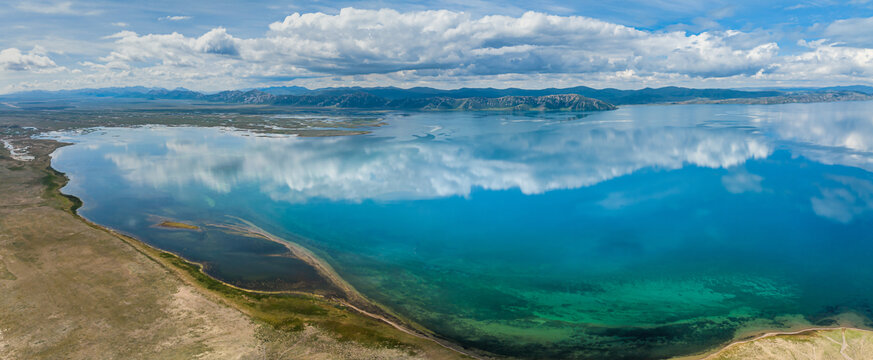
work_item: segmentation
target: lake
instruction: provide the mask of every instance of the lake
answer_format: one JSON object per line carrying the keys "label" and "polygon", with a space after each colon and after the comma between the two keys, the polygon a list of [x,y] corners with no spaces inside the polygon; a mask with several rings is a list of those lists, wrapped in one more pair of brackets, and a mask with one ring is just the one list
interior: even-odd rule
{"label": "lake", "polygon": [[873,291],[873,101],[811,104],[625,106],[616,111],[589,113],[401,112],[383,114],[385,124],[364,135],[311,138],[269,135],[219,128],[173,127],[104,128],[46,135],[76,144],[55,151],[52,166],[71,177],[63,192],[83,199],[82,217],[135,236],[148,243],[205,264],[212,276],[253,289],[318,289],[318,275],[294,258],[269,255],[282,251],[282,245],[210,231],[173,231],[153,226],[162,218],[199,224],[233,223],[236,216],[312,250],[360,292],[399,315],[457,343],[503,355],[551,358],[658,358],[702,352],[741,336],[764,330],[839,324],[870,327]]}

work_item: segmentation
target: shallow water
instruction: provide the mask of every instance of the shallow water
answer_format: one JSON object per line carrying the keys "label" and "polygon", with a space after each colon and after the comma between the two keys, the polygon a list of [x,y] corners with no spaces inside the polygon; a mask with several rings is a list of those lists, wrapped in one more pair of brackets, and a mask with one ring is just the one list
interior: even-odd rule
{"label": "shallow water", "polygon": [[213,275],[236,284],[254,285],[315,276],[291,259],[271,256],[279,245],[152,228],[157,216],[203,224],[229,222],[228,214],[245,218],[279,236],[291,238],[318,253],[363,294],[454,341],[500,354],[536,357],[658,358],[699,352],[731,340],[738,331],[831,322],[827,318],[847,311],[870,317],[873,288],[873,106],[870,102],[760,106],[720,105],[628,106],[615,111],[586,114],[550,113],[392,113],[369,135],[322,138],[275,137],[215,128],[118,128],[50,135],[77,144],[56,150],[52,165],[72,178],[64,191],[84,200],[83,217],[137,236],[154,245],[206,263]]}

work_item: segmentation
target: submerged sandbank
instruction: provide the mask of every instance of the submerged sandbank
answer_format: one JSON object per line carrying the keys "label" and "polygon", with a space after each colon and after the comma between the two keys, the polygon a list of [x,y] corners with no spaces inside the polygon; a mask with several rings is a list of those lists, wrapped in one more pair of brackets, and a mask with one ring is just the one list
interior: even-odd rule
{"label": "submerged sandbank", "polygon": [[198,230],[200,230],[200,227],[193,225],[181,222],[171,221],[164,221],[156,225],[159,227],[175,229]]}
{"label": "submerged sandbank", "polygon": [[465,349],[440,337],[424,327],[408,319],[403,318],[376,302],[364,296],[345,280],[325,261],[306,248],[294,242],[276,236],[246,220],[235,216],[227,216],[238,221],[243,225],[225,224],[209,224],[209,226],[217,227],[239,235],[256,237],[271,241],[285,246],[294,256],[312,266],[321,275],[340,290],[345,297],[341,299],[334,299],[357,312],[388,324],[397,330],[407,334],[432,341],[446,348],[474,358],[480,358],[480,355]]}

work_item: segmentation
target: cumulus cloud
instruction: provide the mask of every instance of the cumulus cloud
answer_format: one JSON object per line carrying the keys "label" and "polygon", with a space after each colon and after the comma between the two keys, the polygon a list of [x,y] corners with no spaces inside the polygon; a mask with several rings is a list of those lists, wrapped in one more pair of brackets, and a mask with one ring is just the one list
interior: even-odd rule
{"label": "cumulus cloud", "polygon": [[[855,42],[848,38],[849,28],[866,25],[871,19],[837,20],[822,32],[826,38],[799,42],[804,47],[799,51],[792,49],[790,54],[780,54],[780,46],[763,32],[709,31],[690,35],[683,31],[648,31],[583,16],[558,16],[532,11],[518,16],[479,16],[446,10],[400,12],[393,9],[365,10],[345,7],[336,14],[315,13],[295,13],[269,25],[263,37],[238,38],[219,26],[197,37],[180,34],[140,34],[126,30],[106,38],[113,41],[110,54],[83,62],[92,72],[81,77],[90,81],[111,80],[113,84],[153,85],[185,82],[183,85],[196,88],[227,89],[230,84],[257,85],[265,79],[310,79],[314,85],[572,86],[582,84],[607,86],[621,84],[651,85],[710,83],[712,86],[724,86],[725,83],[827,79],[849,81],[865,78],[868,82],[873,73],[873,49],[865,48],[864,37],[858,34]],[[177,21],[190,18],[186,16],[163,16],[160,20]]]}
{"label": "cumulus cloud", "polygon": [[224,28],[217,28],[208,32],[195,40],[192,48],[195,50],[203,53],[235,56],[239,54],[238,45],[238,40],[229,35]]}
{"label": "cumulus cloud", "polygon": [[451,69],[460,74],[609,72],[629,69],[643,73],[660,72],[707,76],[722,76],[756,72],[765,66],[778,48],[774,42],[750,46],[732,40],[732,33],[705,33],[689,36],[682,32],[652,33],[587,17],[551,15],[530,11],[518,17],[496,15],[474,18],[468,14],[443,10],[400,13],[392,9],[366,10],[347,8],[334,15],[320,13],[294,14],[270,26],[274,51],[280,54],[298,54],[308,70],[350,74],[407,70],[438,70]]}
{"label": "cumulus cloud", "polygon": [[54,72],[61,69],[56,63],[43,53],[42,49],[37,47],[29,52],[25,53],[16,48],[11,48],[0,50],[0,70],[15,71],[48,72]]}
{"label": "cumulus cloud", "polygon": [[873,49],[845,46],[820,40],[813,42],[801,42],[801,44],[807,46],[810,50],[797,55],[786,57],[778,66],[778,72],[802,78],[819,78],[831,75],[840,75],[870,78],[873,74]]}
{"label": "cumulus cloud", "polygon": [[399,12],[391,9],[365,10],[347,8],[334,15],[319,13],[293,14],[282,21],[271,24],[267,37],[238,40],[221,28],[216,28],[199,37],[187,37],[177,33],[162,35],[122,32],[110,37],[116,39],[116,48],[104,61],[127,62],[160,61],[162,65],[186,66],[207,61],[203,56],[209,54],[237,57],[236,62],[222,64],[237,71],[270,74],[291,68],[295,74],[358,75],[379,73],[414,72],[420,76],[447,74],[453,76],[474,76],[513,73],[526,74],[609,73],[630,71],[639,75],[658,73],[708,77],[758,73],[768,66],[779,50],[775,43],[752,43],[740,32],[707,33],[688,35],[683,32],[651,33],[586,17],[549,15],[530,11],[518,17],[490,16],[475,18],[468,14],[443,10],[437,11]]}
{"label": "cumulus cloud", "polygon": [[186,37],[178,33],[174,33],[166,35],[145,35],[141,36],[131,31],[123,31],[107,37],[115,40],[116,48],[109,55],[100,59],[106,63],[121,63],[159,61],[164,65],[191,66],[205,63],[211,60],[223,60],[205,58],[201,55],[217,55],[234,56],[238,54],[238,40],[227,34],[226,30],[222,28],[216,28],[197,38]]}

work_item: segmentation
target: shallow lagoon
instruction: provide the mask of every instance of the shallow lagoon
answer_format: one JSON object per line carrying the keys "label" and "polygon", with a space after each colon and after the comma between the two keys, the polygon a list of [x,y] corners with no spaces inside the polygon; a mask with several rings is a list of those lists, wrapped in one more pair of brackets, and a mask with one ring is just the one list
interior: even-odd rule
{"label": "shallow lagoon", "polygon": [[72,178],[64,192],[80,197],[85,204],[79,213],[96,222],[137,236],[151,244],[208,264],[211,274],[240,286],[294,288],[296,280],[316,277],[292,259],[267,255],[283,251],[278,244],[249,242],[215,233],[170,231],[153,228],[156,218],[166,217],[199,224],[231,222],[227,215],[242,217],[275,234],[296,241],[316,252],[362,293],[399,314],[461,344],[501,354],[536,357],[656,358],[701,352],[749,331],[831,323],[834,315],[850,312],[870,318],[873,296],[873,102],[757,106],[735,105],[632,106],[602,113],[391,113],[368,135],[316,138],[269,136],[217,128],[110,128],[50,135],[77,144],[56,150],[52,165]]}

